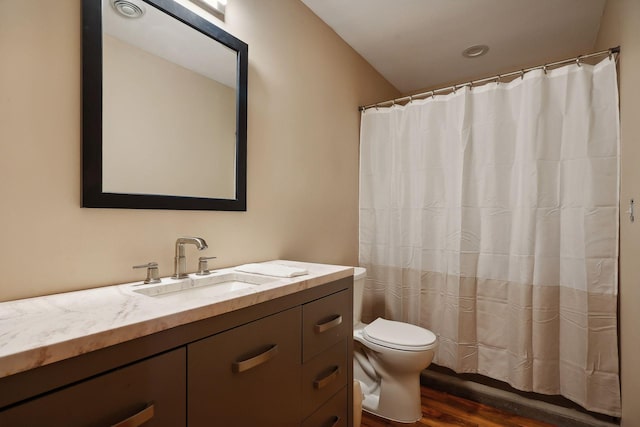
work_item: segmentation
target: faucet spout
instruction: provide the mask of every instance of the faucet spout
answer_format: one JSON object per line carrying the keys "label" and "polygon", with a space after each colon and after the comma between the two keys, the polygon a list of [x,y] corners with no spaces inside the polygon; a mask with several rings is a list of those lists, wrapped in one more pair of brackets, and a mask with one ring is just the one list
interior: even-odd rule
{"label": "faucet spout", "polygon": [[208,248],[208,246],[205,240],[199,237],[181,237],[177,239],[176,244],[176,249],[177,249],[179,245],[190,244],[194,244],[197,248],[199,250],[203,250]]}
{"label": "faucet spout", "polygon": [[174,275],[171,277],[175,279],[180,279],[188,277],[188,274],[186,272],[186,258],[184,248],[185,244],[194,244],[199,251],[209,248],[205,240],[199,237],[181,237],[176,240],[176,245],[174,269]]}

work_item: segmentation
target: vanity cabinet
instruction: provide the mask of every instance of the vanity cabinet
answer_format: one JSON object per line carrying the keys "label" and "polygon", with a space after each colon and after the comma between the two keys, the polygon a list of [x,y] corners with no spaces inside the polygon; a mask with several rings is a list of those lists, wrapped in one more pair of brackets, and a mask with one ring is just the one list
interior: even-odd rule
{"label": "vanity cabinet", "polygon": [[186,425],[186,384],[185,375],[186,349],[180,348],[87,380],[5,410],[0,413],[0,425],[9,427],[56,426],[74,427],[111,426],[133,427],[137,426],[154,427],[177,427]]}
{"label": "vanity cabinet", "polygon": [[247,324],[188,345],[188,412],[189,426],[197,427],[250,425],[255,426],[277,426],[286,427],[299,425],[300,387],[301,368],[300,355],[301,349],[300,330],[301,308],[297,307]]}
{"label": "vanity cabinet", "polygon": [[0,378],[0,426],[111,426],[133,417],[133,422],[121,425],[126,427],[183,426],[272,426],[277,427],[300,426],[309,427],[350,426],[352,417],[352,278],[348,277],[238,310],[187,324],[8,377]]}
{"label": "vanity cabinet", "polygon": [[[345,425],[348,418],[348,403],[346,398],[339,399],[331,404],[323,406],[336,395],[346,395],[349,357],[348,344],[351,336],[348,332],[351,301],[349,292],[344,290],[224,332],[188,345],[188,413],[189,427],[207,427],[213,425],[236,426],[301,426],[301,420],[305,420],[305,426],[334,426],[340,419]],[[323,407],[315,417],[310,416]]]}
{"label": "vanity cabinet", "polygon": [[348,379],[350,378],[351,360],[350,344],[352,343],[352,305],[350,293],[345,290],[305,304],[302,308],[303,313],[302,390],[302,417],[305,421],[304,426],[329,426],[346,425],[349,402],[344,398],[332,404],[326,404],[339,392],[346,393]]}

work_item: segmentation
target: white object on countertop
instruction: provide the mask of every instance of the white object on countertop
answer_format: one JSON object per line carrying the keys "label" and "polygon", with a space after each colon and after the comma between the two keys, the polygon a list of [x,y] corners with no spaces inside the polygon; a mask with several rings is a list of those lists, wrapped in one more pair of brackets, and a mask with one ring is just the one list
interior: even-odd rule
{"label": "white object on countertop", "polygon": [[271,276],[289,278],[308,274],[307,270],[302,268],[292,267],[279,264],[267,263],[252,263],[239,266],[234,268],[236,271]]}

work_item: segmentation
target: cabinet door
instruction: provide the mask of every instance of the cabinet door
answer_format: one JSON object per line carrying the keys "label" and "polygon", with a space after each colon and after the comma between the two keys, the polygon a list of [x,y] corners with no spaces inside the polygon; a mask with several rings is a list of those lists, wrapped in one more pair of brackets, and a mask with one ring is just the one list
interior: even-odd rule
{"label": "cabinet door", "polygon": [[308,303],[303,306],[303,361],[306,362],[320,353],[326,350],[338,342],[346,338],[351,339],[353,333],[352,328],[352,313],[350,293],[346,290],[319,299],[312,302]]}
{"label": "cabinet door", "polygon": [[321,405],[347,384],[347,345],[345,339],[303,365],[302,383],[303,413],[303,417],[307,417]]}
{"label": "cabinet door", "polygon": [[315,413],[310,416],[302,423],[302,427],[347,427],[348,425],[347,417],[348,411],[348,400],[347,387],[344,387],[327,402],[318,409]]}
{"label": "cabinet door", "polygon": [[0,426],[24,427],[39,426],[55,427],[92,426],[113,426],[128,420],[126,426],[163,427],[186,426],[186,352],[185,347],[145,360],[46,395],[0,412]]}
{"label": "cabinet door", "polygon": [[299,426],[301,399],[300,394],[301,372],[301,308],[297,307],[247,324],[188,345],[188,422],[190,427],[231,426],[275,426],[279,427]]}

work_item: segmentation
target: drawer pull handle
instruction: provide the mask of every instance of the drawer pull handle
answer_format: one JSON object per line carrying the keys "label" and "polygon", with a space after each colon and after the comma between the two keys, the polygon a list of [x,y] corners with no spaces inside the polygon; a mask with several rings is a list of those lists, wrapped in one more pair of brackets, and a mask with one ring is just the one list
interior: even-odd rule
{"label": "drawer pull handle", "polygon": [[150,402],[143,410],[128,418],[120,422],[113,425],[112,427],[138,427],[142,425],[154,417],[154,404]]}
{"label": "drawer pull handle", "polygon": [[321,389],[325,387],[330,383],[337,378],[340,373],[340,368],[339,366],[335,366],[334,368],[329,374],[322,378],[314,381],[314,388],[317,389]]}
{"label": "drawer pull handle", "polygon": [[232,363],[232,371],[235,373],[240,373],[248,370],[267,362],[278,354],[278,345],[274,344],[266,351],[256,356],[242,361]]}
{"label": "drawer pull handle", "polygon": [[334,416],[333,418],[334,420],[332,424],[331,423],[331,427],[335,427],[339,425],[341,418],[338,416]]}
{"label": "drawer pull handle", "polygon": [[331,320],[324,323],[320,323],[315,325],[314,329],[315,333],[319,334],[338,326],[342,323],[342,317],[341,315],[337,315],[336,317]]}

